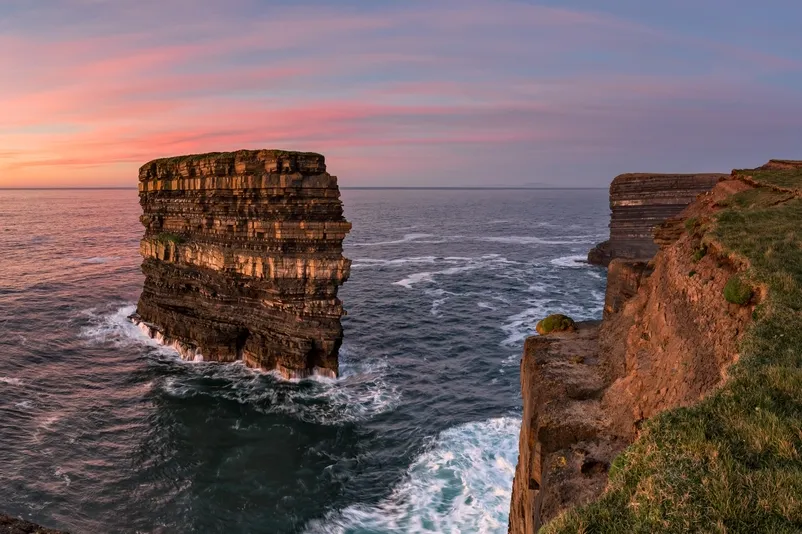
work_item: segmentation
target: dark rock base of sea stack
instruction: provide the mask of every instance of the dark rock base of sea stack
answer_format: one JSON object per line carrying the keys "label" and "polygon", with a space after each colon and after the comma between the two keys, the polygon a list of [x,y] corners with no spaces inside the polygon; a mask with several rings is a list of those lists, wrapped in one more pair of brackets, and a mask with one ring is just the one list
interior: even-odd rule
{"label": "dark rock base of sea stack", "polygon": [[0,534],[67,534],[66,532],[45,528],[33,523],[27,521],[2,514],[0,514]]}
{"label": "dark rock base of sea stack", "polygon": [[344,217],[336,177],[327,174],[323,156],[317,154],[264,150],[206,154],[156,160],[140,168],[139,189],[145,235],[141,242],[142,270],[146,279],[133,321],[148,335],[177,349],[184,359],[226,362],[242,361],[251,367],[278,371],[288,378],[300,378],[314,374],[336,377],[343,332],[340,319],[344,312],[336,290],[348,278],[351,262],[342,256],[342,241],[351,227]]}

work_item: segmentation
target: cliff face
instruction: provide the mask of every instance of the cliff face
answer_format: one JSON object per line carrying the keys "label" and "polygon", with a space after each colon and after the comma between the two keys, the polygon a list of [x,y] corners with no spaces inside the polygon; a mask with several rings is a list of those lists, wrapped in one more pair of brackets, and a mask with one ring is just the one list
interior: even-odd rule
{"label": "cliff face", "polygon": [[348,278],[351,262],[342,256],[342,243],[351,226],[344,217],[336,177],[327,174],[324,158],[318,154],[265,150],[207,154],[155,160],[140,167],[139,192],[145,230],[140,249],[143,259],[144,287],[133,320],[151,336],[176,348],[185,359],[232,362],[240,359],[252,367],[278,371],[289,377],[302,377],[314,373],[335,376],[338,370],[337,354],[342,340],[342,304],[337,297],[337,289]]}
{"label": "cliff face", "polygon": [[[584,323],[577,332],[528,338],[521,363],[521,380],[524,405],[518,464],[513,487],[509,531],[516,534],[531,534],[565,510],[595,500],[605,488],[612,460],[637,437],[643,421],[666,409],[692,405],[723,384],[729,365],[738,359],[738,344],[760,295],[746,306],[730,304],[722,296],[725,284],[742,266],[732,262],[713,241],[702,242],[695,221],[708,220],[730,196],[752,187],[739,178],[719,182],[719,175],[671,182],[682,188],[679,196],[668,193],[666,182],[660,186],[667,203],[644,208],[642,204],[634,204],[646,219],[637,222],[635,209],[621,212],[626,203],[613,208],[613,249],[629,255],[627,259],[613,259],[608,268],[608,282],[603,323]],[[617,177],[610,195],[619,201],[627,187],[640,187],[642,174]],[[646,229],[655,227],[660,248],[653,259],[632,260],[652,250],[640,242]],[[677,215],[677,203],[695,186],[714,187]],[[673,210],[673,218],[664,219]]]}
{"label": "cliff face", "polygon": [[613,258],[644,260],[649,261],[658,250],[653,238],[653,229],[665,220],[678,214],[701,193],[708,191],[719,181],[727,176],[723,174],[623,174],[614,179],[610,187],[610,208],[612,213],[610,225],[610,239],[598,245],[591,250],[587,258],[590,263],[607,266]]}

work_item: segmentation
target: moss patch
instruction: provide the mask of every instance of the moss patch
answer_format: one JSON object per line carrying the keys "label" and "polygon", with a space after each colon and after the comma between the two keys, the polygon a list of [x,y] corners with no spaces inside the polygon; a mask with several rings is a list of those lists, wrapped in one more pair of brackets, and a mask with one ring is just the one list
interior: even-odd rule
{"label": "moss patch", "polygon": [[[740,342],[740,360],[728,370],[729,379],[723,387],[693,407],[669,410],[644,423],[640,437],[611,465],[608,488],[599,500],[569,512],[544,527],[544,533],[726,533],[731,534],[769,532],[774,534],[802,532],[802,238],[802,198],[785,198],[775,191],[761,188],[736,194],[705,230],[705,242],[717,241],[723,253],[749,267],[742,279],[766,288],[765,298],[753,313],[754,320]],[[768,185],[802,191],[802,174],[784,170],[774,176],[764,171],[752,174]]]}
{"label": "moss patch", "polygon": [[185,238],[181,235],[169,232],[160,232],[155,238],[157,242],[164,243],[169,243],[180,244],[185,242]]}
{"label": "moss patch", "polygon": [[575,330],[576,328],[574,320],[567,316],[560,314],[551,314],[537,323],[536,328],[537,332],[541,335],[545,335],[554,332]]}
{"label": "moss patch", "polygon": [[745,305],[751,300],[753,293],[752,287],[747,283],[738,275],[735,275],[730,278],[723,289],[723,295],[728,302],[740,305]]}
{"label": "moss patch", "polygon": [[703,258],[704,258],[707,253],[707,248],[705,245],[701,245],[695,249],[693,254],[692,256],[692,260],[694,263],[698,262]]}

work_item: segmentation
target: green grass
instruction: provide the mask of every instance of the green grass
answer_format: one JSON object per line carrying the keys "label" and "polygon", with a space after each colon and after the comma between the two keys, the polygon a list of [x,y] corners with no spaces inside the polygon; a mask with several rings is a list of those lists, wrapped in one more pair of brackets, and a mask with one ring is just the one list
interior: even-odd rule
{"label": "green grass", "polygon": [[687,232],[691,235],[695,230],[699,223],[698,217],[690,217],[684,221],[684,226]]}
{"label": "green grass", "polygon": [[794,168],[782,169],[772,169],[736,170],[736,174],[749,177],[754,181],[760,184],[764,184],[768,186],[795,193],[802,192],[802,164],[799,162],[776,160],[777,163],[781,164],[785,163]]}
{"label": "green grass", "polygon": [[554,332],[572,330],[575,328],[575,324],[574,320],[567,316],[560,314],[551,314],[537,323],[536,328],[537,332],[542,335]]}
{"label": "green grass", "polygon": [[180,244],[186,241],[185,240],[184,237],[178,234],[173,233],[169,232],[162,232],[157,235],[155,239],[159,242],[164,243],[168,243]]}
{"label": "green grass", "polygon": [[691,259],[695,263],[699,262],[703,258],[704,258],[707,253],[707,248],[705,245],[701,245],[695,249]]}
{"label": "green grass", "polygon": [[[739,362],[731,367],[726,385],[693,407],[669,410],[645,422],[640,437],[611,466],[608,489],[599,500],[570,512],[546,526],[543,533],[710,533],[747,534],[768,532],[774,534],[802,532],[802,239],[802,198],[779,202],[777,192],[758,190],[737,194],[706,230],[704,239],[716,241],[737,262],[749,266],[744,275],[750,282],[765,289],[765,297],[753,314],[754,320],[741,341]],[[793,183],[784,177],[760,176],[767,183],[784,183],[802,191],[802,175]]]}
{"label": "green grass", "polygon": [[728,302],[740,305],[746,305],[751,299],[754,293],[752,287],[738,275],[734,275],[728,280],[723,289],[723,295]]}

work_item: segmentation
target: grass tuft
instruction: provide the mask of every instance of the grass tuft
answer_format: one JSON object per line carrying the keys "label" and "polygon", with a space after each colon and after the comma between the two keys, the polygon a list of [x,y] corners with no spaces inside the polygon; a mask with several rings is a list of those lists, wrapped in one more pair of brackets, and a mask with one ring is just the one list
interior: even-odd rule
{"label": "grass tuft", "polygon": [[181,235],[169,232],[160,232],[156,237],[156,241],[163,243],[169,243],[180,244],[185,242],[185,238]]}
{"label": "grass tuft", "polygon": [[705,245],[701,245],[694,250],[692,257],[692,262],[696,263],[706,256],[708,250]]}
{"label": "grass tuft", "polygon": [[743,305],[747,304],[751,299],[753,295],[752,287],[747,283],[743,281],[741,275],[734,275],[728,280],[723,289],[723,295],[727,301],[734,304]]}
{"label": "grass tuft", "polygon": [[539,334],[544,335],[554,332],[575,330],[576,329],[574,320],[567,316],[560,314],[552,314],[538,322],[536,326],[536,330]]}

